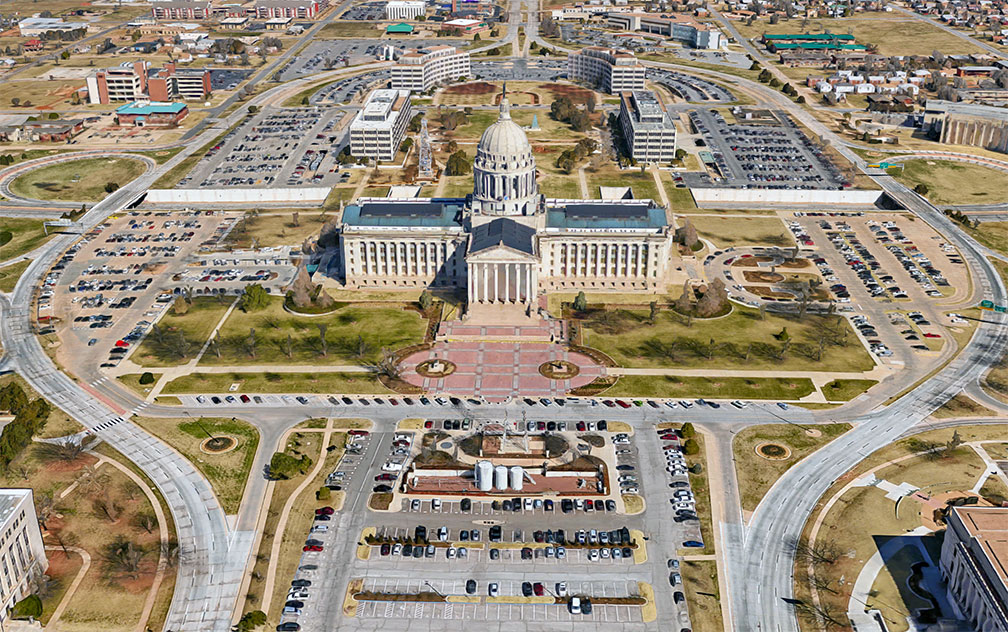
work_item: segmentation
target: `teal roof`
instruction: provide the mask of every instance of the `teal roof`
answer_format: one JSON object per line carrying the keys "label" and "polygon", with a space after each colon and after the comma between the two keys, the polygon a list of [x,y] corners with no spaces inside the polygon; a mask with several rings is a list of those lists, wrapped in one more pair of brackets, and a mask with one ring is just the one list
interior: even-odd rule
{"label": "teal roof", "polygon": [[386,32],[391,33],[412,33],[414,29],[412,25],[405,23],[399,23],[390,25],[386,28]]}
{"label": "teal roof", "polygon": [[794,50],[798,49],[807,50],[866,50],[865,46],[861,44],[842,44],[835,42],[772,42],[770,45],[776,50]]}
{"label": "teal roof", "polygon": [[666,214],[663,208],[654,206],[650,201],[634,203],[615,203],[600,200],[596,202],[575,202],[547,208],[547,227],[564,229],[577,228],[605,229],[648,228],[655,229],[667,226]]}
{"label": "teal roof", "polygon": [[379,201],[351,204],[345,207],[342,218],[344,223],[351,226],[396,227],[460,227],[461,210],[464,200],[451,199],[431,200],[419,199],[406,201]]}
{"label": "teal roof", "polygon": [[173,102],[133,102],[121,106],[116,109],[116,114],[137,115],[145,115],[165,113],[177,114],[187,107],[185,103]]}
{"label": "teal roof", "polygon": [[822,34],[764,34],[762,39],[769,40],[796,40],[803,41],[826,40],[839,40],[852,41],[855,39],[853,35],[847,34],[820,33]]}

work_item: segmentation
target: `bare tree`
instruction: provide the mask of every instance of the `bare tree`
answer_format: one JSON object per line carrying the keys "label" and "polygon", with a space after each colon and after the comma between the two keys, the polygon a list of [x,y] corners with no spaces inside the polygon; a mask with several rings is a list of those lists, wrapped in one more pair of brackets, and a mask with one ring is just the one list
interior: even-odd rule
{"label": "bare tree", "polygon": [[218,359],[221,357],[221,353],[219,343],[219,334],[215,334],[210,341],[210,347],[213,352]]}
{"label": "bare tree", "polygon": [[117,522],[122,512],[122,508],[110,495],[106,493],[94,499],[93,505],[96,512],[102,514],[111,522]]}
{"label": "bare tree", "polygon": [[133,521],[135,526],[142,529],[150,535],[158,525],[157,520],[154,514],[150,512],[142,512],[135,515]]}
{"label": "bare tree", "polygon": [[819,538],[812,542],[805,539],[796,540],[791,543],[790,547],[796,559],[800,562],[816,567],[824,565],[830,565],[836,562],[841,556],[841,551],[838,545],[834,541]]}
{"label": "bare tree", "polygon": [[136,580],[140,574],[140,565],[146,553],[131,541],[124,540],[121,536],[114,541],[107,545],[100,555],[105,567],[106,572],[113,577],[123,577]]}
{"label": "bare tree", "polygon": [[164,344],[164,335],[163,331],[159,325],[155,324],[152,327],[152,332],[159,345],[160,344]]}
{"label": "bare tree", "polygon": [[322,357],[326,357],[328,352],[328,343],[326,337],[327,330],[329,325],[325,323],[319,323],[317,325],[319,332],[320,341],[322,353]]}
{"label": "bare tree", "polygon": [[88,465],[82,468],[81,474],[77,480],[78,488],[87,495],[91,495],[101,491],[105,488],[108,483],[108,477],[97,469],[94,465]]}
{"label": "bare tree", "polygon": [[821,603],[818,605],[802,601],[794,604],[796,614],[800,618],[812,622],[816,622],[822,625],[827,629],[831,629],[850,626],[842,614],[835,611],[829,604]]}
{"label": "bare tree", "polygon": [[382,350],[382,358],[371,368],[375,373],[389,379],[397,379],[401,376],[402,368],[393,351],[386,348]]}
{"label": "bare tree", "polygon": [[38,455],[45,460],[50,461],[72,462],[77,460],[84,452],[84,447],[82,441],[74,436],[68,439],[42,443],[38,447]]}
{"label": "bare tree", "polygon": [[360,335],[358,335],[354,350],[354,354],[358,359],[362,359],[368,355],[371,351],[371,345]]}
{"label": "bare tree", "polygon": [[48,493],[40,494],[36,499],[36,513],[39,524],[43,530],[48,530],[47,522],[56,512],[55,502],[52,494]]}
{"label": "bare tree", "polygon": [[255,332],[254,328],[250,328],[250,333],[247,342],[249,353],[253,360],[256,356],[256,348],[255,350],[256,343]]}
{"label": "bare tree", "polygon": [[289,332],[285,341],[284,347],[284,351],[288,358],[292,358],[292,337]]}

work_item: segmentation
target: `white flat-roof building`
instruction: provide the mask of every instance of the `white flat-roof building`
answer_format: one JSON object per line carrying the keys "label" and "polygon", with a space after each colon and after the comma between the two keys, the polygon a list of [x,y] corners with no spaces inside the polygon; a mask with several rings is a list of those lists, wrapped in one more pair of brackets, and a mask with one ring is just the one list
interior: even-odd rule
{"label": "white flat-roof building", "polygon": [[19,33],[22,37],[32,37],[40,35],[44,33],[53,31],[58,32],[67,32],[80,29],[87,30],[87,23],[81,22],[66,22],[61,18],[53,18],[32,17],[23,19],[18,22]]}
{"label": "white flat-roof building", "polygon": [[591,84],[601,91],[613,94],[624,91],[643,90],[645,86],[645,68],[630,51],[598,47],[588,47],[568,54],[568,78],[574,81],[582,81]]}
{"label": "white flat-roof building", "polygon": [[459,51],[454,46],[436,45],[407,52],[400,56],[397,63],[392,69],[391,88],[423,92],[436,85],[471,76],[470,53],[463,51]]}
{"label": "white flat-roof building", "polygon": [[970,622],[972,629],[984,632],[1008,632],[1008,531],[1008,507],[952,507],[947,517],[947,527],[942,546],[940,566],[943,577],[948,583],[949,598],[956,605],[963,617]]}
{"label": "white flat-roof building", "polygon": [[664,104],[653,91],[622,92],[619,119],[624,138],[632,158],[639,163],[651,163],[670,162],[674,159],[676,150],[676,128],[673,120],[667,111]]}
{"label": "white flat-roof building", "polygon": [[35,578],[45,572],[48,567],[48,563],[33,501],[32,489],[24,489],[2,488],[0,492],[0,582],[0,623],[7,618],[8,609],[32,592]]}
{"label": "white flat-roof building", "polygon": [[608,25],[630,31],[636,31],[661,35],[687,44],[694,48],[701,49],[719,49],[724,42],[720,31],[706,24],[700,23],[686,17],[670,17],[647,13],[609,12],[606,17]]}
{"label": "white flat-roof building", "polygon": [[350,124],[350,143],[351,155],[389,161],[394,160],[412,114],[409,90],[381,89],[372,92],[361,110]]}
{"label": "white flat-roof building", "polygon": [[425,14],[426,4],[423,0],[390,0],[385,7],[385,14],[387,19],[392,20],[411,20]]}

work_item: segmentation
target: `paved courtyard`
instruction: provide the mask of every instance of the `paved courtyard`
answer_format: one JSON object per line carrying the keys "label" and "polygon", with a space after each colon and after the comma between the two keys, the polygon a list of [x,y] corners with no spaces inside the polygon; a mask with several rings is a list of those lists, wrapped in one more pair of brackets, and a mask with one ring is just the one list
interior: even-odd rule
{"label": "paved courtyard", "polygon": [[[507,326],[457,325],[440,334],[433,348],[408,356],[403,363],[406,368],[404,379],[433,393],[450,392],[460,395],[479,395],[490,401],[504,400],[519,392],[528,397],[557,397],[565,395],[571,389],[587,384],[604,373],[605,369],[586,356],[567,350],[564,346],[550,341],[561,338],[547,327]],[[552,380],[539,374],[539,367],[544,363],[563,359],[579,367],[579,373],[571,379]],[[417,373],[416,368],[420,363],[435,358],[453,363],[456,368],[451,374],[443,377],[425,377]]]}

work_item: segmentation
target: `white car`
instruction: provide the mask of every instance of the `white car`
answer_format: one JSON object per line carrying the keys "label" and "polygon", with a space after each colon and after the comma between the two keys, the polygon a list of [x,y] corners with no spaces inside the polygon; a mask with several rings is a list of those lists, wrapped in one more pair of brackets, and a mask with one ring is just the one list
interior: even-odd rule
{"label": "white car", "polygon": [[488,584],[488,596],[493,597],[497,597],[499,593],[499,586],[497,582],[492,582]]}
{"label": "white car", "polygon": [[579,597],[572,597],[569,602],[568,605],[569,612],[572,614],[581,614],[581,602]]}
{"label": "white car", "polygon": [[566,597],[568,589],[566,582],[557,582],[555,586],[555,591],[556,595],[562,597]]}
{"label": "white car", "polygon": [[447,551],[446,552],[446,559],[455,559],[457,554],[457,550],[453,547],[448,547]]}

